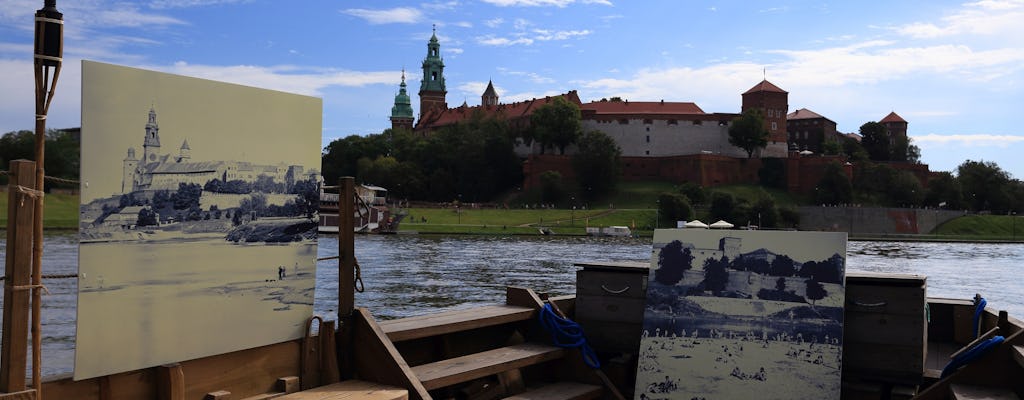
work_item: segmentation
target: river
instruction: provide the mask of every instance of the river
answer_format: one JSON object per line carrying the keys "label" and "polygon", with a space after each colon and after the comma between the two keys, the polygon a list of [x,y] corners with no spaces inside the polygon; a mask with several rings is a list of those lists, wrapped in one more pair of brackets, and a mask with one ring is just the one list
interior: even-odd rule
{"label": "river", "polygon": [[[503,302],[505,286],[522,286],[553,295],[575,294],[575,268],[572,263],[584,261],[649,261],[651,250],[650,239],[587,238],[581,237],[512,237],[399,235],[385,236],[356,236],[356,254],[366,291],[356,294],[356,306],[368,308],[378,319],[391,319],[433,312]],[[1024,318],[1024,280],[1019,278],[1024,269],[1024,244],[930,243],[904,242],[849,242],[847,266],[849,270],[922,274],[928,276],[928,295],[934,297],[971,298],[977,292],[987,298],[990,308],[1004,309],[1017,318]],[[73,367],[77,285],[76,279],[48,279],[43,281],[50,293],[44,297],[43,324],[43,376],[69,373]],[[47,235],[44,247],[44,274],[76,273],[78,250],[76,234]],[[318,263],[314,313],[334,320],[337,297],[337,261],[322,261]],[[337,256],[337,240],[329,237],[320,239],[319,257]],[[6,237],[0,240],[0,260],[5,258]],[[112,327],[124,321],[112,321]]]}

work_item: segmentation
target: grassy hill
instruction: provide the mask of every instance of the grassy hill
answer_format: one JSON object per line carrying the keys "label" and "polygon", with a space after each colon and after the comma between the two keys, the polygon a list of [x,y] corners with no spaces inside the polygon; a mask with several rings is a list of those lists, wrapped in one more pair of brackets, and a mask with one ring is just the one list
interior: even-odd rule
{"label": "grassy hill", "polygon": [[[78,213],[79,199],[78,195],[47,194],[44,199],[44,229],[77,229],[78,225]],[[8,199],[9,195],[4,186],[4,191],[0,193],[0,213],[0,229],[6,229],[8,220],[7,216],[9,203]],[[30,202],[26,201],[26,207]]]}

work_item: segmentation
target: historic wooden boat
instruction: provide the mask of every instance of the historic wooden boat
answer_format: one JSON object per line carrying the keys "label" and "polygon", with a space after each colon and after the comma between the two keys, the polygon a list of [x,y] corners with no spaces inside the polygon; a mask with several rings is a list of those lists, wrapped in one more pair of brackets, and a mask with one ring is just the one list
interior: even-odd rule
{"label": "historic wooden boat", "polygon": [[[319,333],[306,338],[205,358],[78,381],[63,376],[44,380],[39,393],[25,380],[25,338],[3,341],[4,375],[1,399],[305,399],[421,399],[444,398],[477,399],[612,399],[633,398],[641,311],[635,305],[648,270],[644,263],[580,263],[577,296],[548,297],[525,288],[508,287],[505,304],[378,322],[369,310],[353,307],[354,278],[352,251],[343,251],[339,259],[339,316],[334,322],[315,317],[310,323],[319,325]],[[1024,323],[1004,313],[977,307],[975,300],[925,299],[925,278],[917,275],[849,274],[847,278],[847,311],[845,335],[843,398],[853,399],[885,399],[1018,398],[1024,388]],[[579,350],[556,346],[538,318],[546,304],[580,322],[603,364],[600,370],[589,369]],[[1005,339],[961,369],[940,376],[953,357],[997,335]],[[15,297],[5,303],[4,315],[27,325],[27,303],[16,298],[25,291],[7,290]],[[633,291],[594,291],[608,280],[635,283]],[[345,230],[339,233],[343,249],[354,246],[353,233]],[[345,180],[343,193],[353,193],[351,180]],[[354,201],[354,196],[342,196],[342,203]],[[8,281],[12,290],[21,283]],[[23,235],[16,228],[10,235]]]}

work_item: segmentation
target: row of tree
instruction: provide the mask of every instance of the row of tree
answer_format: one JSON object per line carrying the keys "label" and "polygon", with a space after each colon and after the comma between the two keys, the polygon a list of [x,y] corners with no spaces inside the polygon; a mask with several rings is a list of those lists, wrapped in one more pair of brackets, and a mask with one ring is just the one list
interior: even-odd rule
{"label": "row of tree", "polygon": [[[49,129],[46,134],[45,152],[44,157],[46,175],[71,180],[77,180],[79,175],[79,141],[72,131]],[[0,137],[0,168],[7,170],[11,161],[19,159],[35,159],[35,137],[34,132],[27,130],[22,130],[6,133]],[[6,184],[8,178],[4,175],[0,175],[0,184]]]}

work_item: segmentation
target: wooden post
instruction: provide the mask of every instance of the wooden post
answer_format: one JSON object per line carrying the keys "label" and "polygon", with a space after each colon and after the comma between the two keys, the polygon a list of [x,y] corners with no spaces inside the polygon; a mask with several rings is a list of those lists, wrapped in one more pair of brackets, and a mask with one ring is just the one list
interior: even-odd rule
{"label": "wooden post", "polygon": [[26,390],[27,343],[29,322],[30,291],[26,289],[30,284],[30,277],[32,270],[33,223],[35,214],[35,201],[28,193],[24,193],[22,188],[34,191],[36,187],[34,178],[35,162],[15,159],[10,165],[8,197],[7,252],[5,270],[2,349],[0,360],[0,392],[8,393]]}
{"label": "wooden post", "polygon": [[338,213],[339,239],[338,243],[339,253],[338,316],[340,321],[351,315],[354,309],[355,273],[354,238],[355,185],[353,177],[342,177],[340,183]]}
{"label": "wooden post", "polygon": [[182,366],[178,363],[174,363],[161,366],[156,368],[157,378],[157,387],[156,400],[185,400],[185,380]]}

